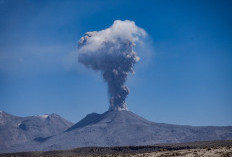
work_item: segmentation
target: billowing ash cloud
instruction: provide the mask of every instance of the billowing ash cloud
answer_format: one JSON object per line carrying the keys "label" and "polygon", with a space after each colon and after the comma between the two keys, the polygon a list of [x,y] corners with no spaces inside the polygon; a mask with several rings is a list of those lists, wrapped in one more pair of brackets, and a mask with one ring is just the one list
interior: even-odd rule
{"label": "billowing ash cloud", "polygon": [[100,31],[88,32],[79,40],[78,45],[78,61],[83,64],[87,67],[97,71],[101,71],[104,79],[108,85],[108,91],[110,98],[110,110],[127,110],[127,107],[125,101],[126,98],[129,93],[129,88],[124,85],[125,82],[129,73],[134,73],[133,67],[135,63],[139,61],[139,58],[133,50],[135,43],[139,43],[141,40],[139,39],[147,34],[142,28],[137,27],[133,21],[125,20],[126,21],[116,20],[111,27]]}

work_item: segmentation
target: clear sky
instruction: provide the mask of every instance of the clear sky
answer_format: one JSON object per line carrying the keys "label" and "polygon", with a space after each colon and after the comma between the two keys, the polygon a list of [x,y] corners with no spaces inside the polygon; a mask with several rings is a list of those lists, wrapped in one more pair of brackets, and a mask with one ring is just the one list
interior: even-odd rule
{"label": "clear sky", "polygon": [[77,122],[87,114],[94,112],[102,113],[108,109],[107,87],[100,75],[78,64],[76,53],[78,40],[85,32],[104,29],[112,25],[114,20],[132,20],[140,27],[146,30],[149,36],[148,41],[153,48],[148,50],[137,50],[142,59],[137,63],[135,68],[136,74],[129,76],[127,83],[131,91],[127,99],[129,110],[151,121],[157,122],[192,125],[232,125],[232,5],[232,1],[210,0],[155,0],[151,1],[127,0],[53,0],[0,0],[0,109],[14,115],[23,116],[56,113],[73,122]]}

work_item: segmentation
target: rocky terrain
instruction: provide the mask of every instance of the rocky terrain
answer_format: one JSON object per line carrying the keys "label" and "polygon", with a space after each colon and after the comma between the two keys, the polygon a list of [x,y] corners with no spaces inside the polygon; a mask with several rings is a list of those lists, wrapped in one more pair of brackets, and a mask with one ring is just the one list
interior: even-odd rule
{"label": "rocky terrain", "polygon": [[116,147],[89,147],[79,148],[68,150],[55,151],[39,152],[30,152],[14,153],[0,154],[0,157],[29,157],[82,157],[80,156],[89,157],[95,157],[99,156],[104,157],[164,157],[177,156],[196,157],[200,156],[211,157],[232,157],[232,141],[204,141],[202,142],[198,142],[178,144],[164,144],[160,145],[142,146],[138,146]]}

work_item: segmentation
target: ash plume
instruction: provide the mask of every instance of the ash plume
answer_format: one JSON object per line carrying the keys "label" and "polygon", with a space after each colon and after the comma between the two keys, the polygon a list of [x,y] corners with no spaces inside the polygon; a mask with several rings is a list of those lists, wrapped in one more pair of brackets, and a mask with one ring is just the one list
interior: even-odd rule
{"label": "ash plume", "polygon": [[109,110],[127,110],[127,106],[125,102],[126,97],[129,93],[129,88],[124,85],[126,81],[127,77],[129,73],[134,73],[134,64],[139,61],[139,57],[135,54],[137,53],[132,49],[136,46],[135,43],[141,43],[141,37],[145,37],[146,33],[143,29],[136,26],[134,22],[127,20],[123,21],[119,20],[115,20],[113,25],[106,29],[100,31],[88,32],[79,40],[78,45],[78,61],[87,67],[102,73],[104,79],[108,86],[108,91],[110,98],[110,106]]}

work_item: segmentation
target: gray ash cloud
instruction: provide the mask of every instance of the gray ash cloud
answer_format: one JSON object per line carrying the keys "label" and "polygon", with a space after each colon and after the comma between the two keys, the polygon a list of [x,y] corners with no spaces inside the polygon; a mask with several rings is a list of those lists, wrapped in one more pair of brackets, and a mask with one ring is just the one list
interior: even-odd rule
{"label": "gray ash cloud", "polygon": [[108,91],[110,99],[110,110],[127,110],[127,106],[125,102],[126,97],[129,93],[129,88],[125,84],[127,77],[129,73],[134,73],[134,64],[140,60],[136,53],[133,49],[136,45],[135,43],[141,43],[141,37],[145,37],[146,33],[143,29],[136,26],[133,21],[126,20],[124,21],[116,20],[111,27],[100,31],[88,32],[79,40],[78,45],[78,61],[87,67],[102,73],[104,79],[108,86]]}

